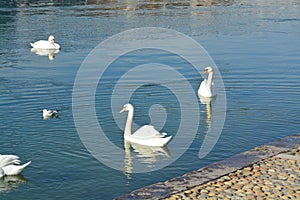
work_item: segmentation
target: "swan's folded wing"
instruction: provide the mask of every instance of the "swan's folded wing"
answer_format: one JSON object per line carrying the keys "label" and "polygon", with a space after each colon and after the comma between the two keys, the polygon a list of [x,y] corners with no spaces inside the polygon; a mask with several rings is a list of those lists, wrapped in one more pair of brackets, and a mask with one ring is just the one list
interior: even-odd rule
{"label": "swan's folded wing", "polygon": [[135,132],[132,136],[142,138],[146,138],[161,137],[161,134],[151,125],[145,125],[143,126]]}
{"label": "swan's folded wing", "polygon": [[198,94],[201,96],[206,97],[211,97],[216,95],[215,87],[214,83],[212,83],[212,87],[211,89],[208,85],[208,83],[207,79],[206,79],[202,81],[198,90]]}
{"label": "swan's folded wing", "polygon": [[9,165],[2,168],[3,169],[5,174],[8,175],[17,175],[21,173],[31,162],[31,161],[28,162],[22,165]]}
{"label": "swan's folded wing", "polygon": [[37,41],[33,43],[31,43],[31,45],[33,48],[44,49],[49,49],[50,45],[50,43],[48,41],[44,40],[41,40]]}
{"label": "swan's folded wing", "polygon": [[15,164],[19,162],[19,157],[15,155],[0,155],[0,167],[2,167],[6,166],[10,164]]}

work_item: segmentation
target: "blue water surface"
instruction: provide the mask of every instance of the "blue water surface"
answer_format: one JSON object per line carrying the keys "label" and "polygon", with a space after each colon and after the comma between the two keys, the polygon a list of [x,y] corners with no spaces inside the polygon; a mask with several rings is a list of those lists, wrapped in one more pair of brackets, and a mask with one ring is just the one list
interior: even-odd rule
{"label": "blue water surface", "polygon": [[[59,3],[44,1],[21,1],[17,3],[1,2],[0,15],[0,154],[17,154],[23,162],[31,160],[32,164],[11,183],[6,176],[0,182],[0,199],[110,199],[153,183],[164,181],[282,137],[299,133],[300,123],[300,3],[292,0],[260,1],[214,1],[203,3],[203,1],[144,1],[63,1]],[[110,168],[93,157],[82,143],[75,126],[72,113],[72,91],[77,72],[85,58],[99,43],[112,36],[126,30],[140,27],[161,27],[176,30],[192,38],[204,47],[218,67],[224,82],[227,102],[226,117],[222,133],[217,143],[206,157],[199,159],[199,150],[209,126],[209,120],[206,105],[199,102],[200,120],[197,134],[191,145],[180,158],[165,168],[145,173],[130,173],[130,158],[124,161],[124,170],[120,171]],[[119,64],[124,68],[113,68],[107,71],[105,82],[107,87],[97,87],[95,109],[99,120],[109,139],[117,146],[124,150],[122,131],[112,117],[110,106],[111,89],[123,70],[132,66],[133,61],[146,62],[154,60],[167,64],[178,66],[196,93],[199,85],[203,78],[192,70],[186,62],[167,52],[147,51],[125,55]],[[162,130],[172,134],[177,131],[180,121],[179,103],[172,91],[160,85],[142,85],[132,96],[130,101],[136,105],[135,121],[139,126],[151,122],[148,112],[152,105],[159,104],[165,109],[167,120]],[[41,39],[46,39],[52,33],[62,48],[55,56],[55,60],[31,52],[30,42]],[[157,160],[166,159],[173,154],[167,150],[164,154],[154,158],[144,157],[136,150],[130,149],[132,156],[147,164],[150,170],[155,164]],[[42,120],[42,108],[60,109],[60,114],[58,118]],[[126,113],[119,116],[125,120]]]}

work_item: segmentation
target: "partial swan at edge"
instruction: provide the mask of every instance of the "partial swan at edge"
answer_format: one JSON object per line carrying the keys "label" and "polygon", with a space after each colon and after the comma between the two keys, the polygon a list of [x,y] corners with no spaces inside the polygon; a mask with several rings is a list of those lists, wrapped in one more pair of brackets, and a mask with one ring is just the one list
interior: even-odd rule
{"label": "partial swan at edge", "polygon": [[31,162],[31,161],[28,162],[22,165],[18,165],[22,162],[19,159],[19,157],[15,155],[0,155],[0,178],[6,175],[17,175],[21,173]]}
{"label": "partial swan at edge", "polygon": [[134,114],[134,107],[130,104],[125,104],[120,112],[121,113],[128,110],[128,114],[124,132],[124,139],[131,142],[143,145],[150,146],[159,146],[161,147],[167,145],[170,140],[171,140],[172,136],[167,136],[167,134],[165,133],[160,133],[151,125],[145,125],[138,129],[135,133],[131,134],[132,123]]}
{"label": "partial swan at edge", "polygon": [[215,87],[213,81],[213,69],[210,65],[209,67],[206,67],[203,73],[204,74],[208,74],[208,78],[203,80],[200,85],[199,89],[198,90],[198,95],[205,97],[212,97],[217,95],[216,92]]}

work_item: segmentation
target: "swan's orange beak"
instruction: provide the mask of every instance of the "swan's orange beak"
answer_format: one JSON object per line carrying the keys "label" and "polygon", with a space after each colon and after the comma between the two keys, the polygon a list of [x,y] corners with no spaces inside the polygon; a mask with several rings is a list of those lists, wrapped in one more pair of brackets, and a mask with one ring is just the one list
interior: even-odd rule
{"label": "swan's orange beak", "polygon": [[122,113],[126,111],[126,108],[122,108],[124,109],[120,110],[120,113]]}
{"label": "swan's orange beak", "polygon": [[207,74],[208,72],[208,70],[206,69],[201,73],[203,74]]}

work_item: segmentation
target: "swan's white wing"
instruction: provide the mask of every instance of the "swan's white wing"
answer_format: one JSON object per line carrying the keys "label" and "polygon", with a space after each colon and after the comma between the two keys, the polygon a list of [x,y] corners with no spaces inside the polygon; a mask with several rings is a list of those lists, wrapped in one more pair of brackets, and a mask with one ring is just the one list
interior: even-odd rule
{"label": "swan's white wing", "polygon": [[58,110],[50,110],[44,109],[43,112],[43,117],[50,117],[54,115],[58,114]]}
{"label": "swan's white wing", "polygon": [[155,137],[159,137],[162,135],[151,125],[145,125],[143,126],[134,133],[132,135],[135,137],[147,138],[152,137],[150,138]]}
{"label": "swan's white wing", "polygon": [[208,83],[207,79],[204,79],[201,83],[199,89],[198,88],[198,93],[200,96],[207,97],[211,97],[216,95],[215,91],[215,87],[213,82],[212,84],[212,88],[210,89],[209,85],[208,87]]}
{"label": "swan's white wing", "polygon": [[49,115],[57,114],[59,112],[56,110],[47,110],[46,114]]}
{"label": "swan's white wing", "polygon": [[0,167],[4,167],[8,165],[13,164],[19,163],[19,157],[15,155],[0,155]]}
{"label": "swan's white wing", "polygon": [[50,44],[48,41],[44,40],[39,40],[39,41],[32,43],[30,43],[33,48],[36,48],[45,49],[49,48]]}
{"label": "swan's white wing", "polygon": [[5,174],[4,170],[0,167],[0,178],[4,177],[5,175]]}
{"label": "swan's white wing", "polygon": [[32,43],[29,44],[34,48],[39,49],[60,49],[60,45],[56,43],[54,43],[54,45],[49,42],[50,41],[43,40],[42,40]]}
{"label": "swan's white wing", "polygon": [[22,165],[8,165],[2,168],[6,176],[7,175],[17,175],[21,173],[31,162],[31,161],[28,162]]}

